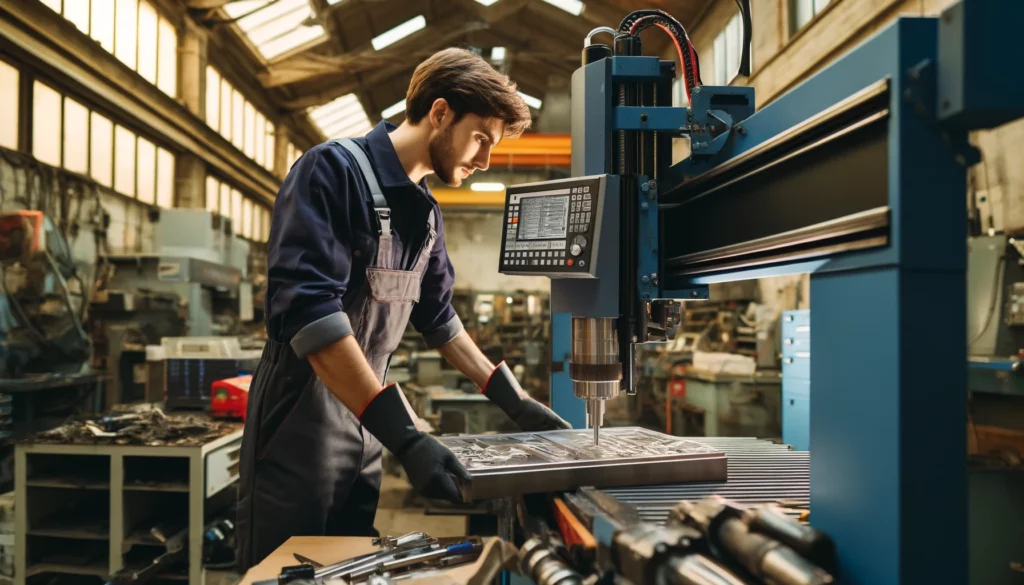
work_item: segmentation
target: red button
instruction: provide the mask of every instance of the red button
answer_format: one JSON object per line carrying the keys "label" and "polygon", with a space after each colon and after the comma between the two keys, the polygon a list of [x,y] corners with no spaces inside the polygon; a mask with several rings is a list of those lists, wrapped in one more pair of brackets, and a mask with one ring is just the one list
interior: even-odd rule
{"label": "red button", "polygon": [[573,266],[574,262],[571,258],[566,261],[568,266]]}

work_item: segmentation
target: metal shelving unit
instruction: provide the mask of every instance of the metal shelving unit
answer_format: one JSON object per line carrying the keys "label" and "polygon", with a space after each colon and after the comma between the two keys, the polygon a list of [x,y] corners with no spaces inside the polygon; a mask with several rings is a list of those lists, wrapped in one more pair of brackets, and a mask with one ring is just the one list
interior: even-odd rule
{"label": "metal shelving unit", "polygon": [[24,585],[32,576],[49,573],[106,577],[124,568],[126,555],[135,547],[152,547],[154,558],[163,546],[148,533],[148,528],[161,511],[166,516],[187,516],[189,533],[188,575],[162,575],[159,580],[177,580],[202,585],[205,579],[202,563],[202,533],[206,518],[208,500],[230,486],[237,477],[242,432],[240,424],[237,430],[200,446],[155,446],[44,444],[20,444],[15,446],[15,585]]}

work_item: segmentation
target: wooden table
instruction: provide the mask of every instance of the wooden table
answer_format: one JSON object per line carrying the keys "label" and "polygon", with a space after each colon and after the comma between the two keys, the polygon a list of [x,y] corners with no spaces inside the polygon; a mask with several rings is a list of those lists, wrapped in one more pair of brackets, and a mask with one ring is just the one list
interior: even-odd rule
{"label": "wooden table", "polygon": [[[262,561],[247,572],[239,585],[250,585],[254,582],[266,579],[276,579],[282,567],[299,564],[293,553],[298,553],[322,564],[327,565],[377,550],[368,537],[319,537],[299,536],[292,537]],[[400,581],[404,583],[423,585],[480,585],[490,583],[497,571],[503,568],[513,569],[517,560],[514,548],[497,538],[486,538],[484,550],[476,562],[440,571],[424,572],[423,576]]]}

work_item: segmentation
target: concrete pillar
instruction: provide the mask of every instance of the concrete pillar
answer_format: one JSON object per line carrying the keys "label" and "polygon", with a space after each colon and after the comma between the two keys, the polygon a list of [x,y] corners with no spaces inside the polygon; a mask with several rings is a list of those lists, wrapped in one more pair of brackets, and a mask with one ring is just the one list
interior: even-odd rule
{"label": "concrete pillar", "polygon": [[278,122],[275,126],[275,136],[274,167],[274,175],[282,180],[286,177],[289,170],[288,150],[288,146],[291,141],[290,135],[290,131],[287,125]]}
{"label": "concrete pillar", "polygon": [[180,208],[206,208],[205,195],[206,164],[202,159],[190,153],[185,153],[177,156],[175,168],[175,187],[177,200],[174,206]]}
{"label": "concrete pillar", "polygon": [[190,19],[186,18],[184,26],[179,37],[179,98],[188,110],[202,119],[206,119],[205,107],[206,101],[206,74],[208,43],[208,34]]}

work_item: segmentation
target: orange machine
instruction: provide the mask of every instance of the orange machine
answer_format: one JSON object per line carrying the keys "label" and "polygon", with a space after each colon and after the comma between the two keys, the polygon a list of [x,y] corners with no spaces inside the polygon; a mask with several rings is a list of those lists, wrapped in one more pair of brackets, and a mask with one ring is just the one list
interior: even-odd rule
{"label": "orange machine", "polygon": [[210,408],[211,414],[214,418],[236,419],[245,420],[249,391],[252,375],[246,375],[237,377],[214,381],[212,385]]}

